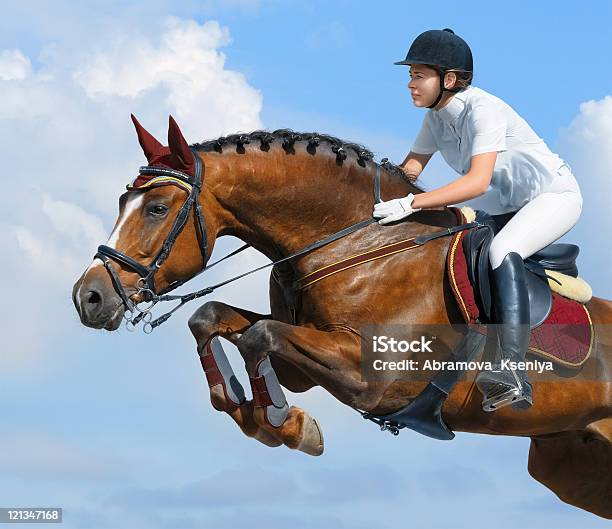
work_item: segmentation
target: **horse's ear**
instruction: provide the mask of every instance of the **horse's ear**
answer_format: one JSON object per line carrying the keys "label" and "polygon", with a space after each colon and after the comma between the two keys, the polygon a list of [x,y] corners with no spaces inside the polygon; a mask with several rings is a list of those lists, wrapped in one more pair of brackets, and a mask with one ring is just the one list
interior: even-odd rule
{"label": "horse's ear", "polygon": [[173,160],[178,165],[177,169],[190,170],[194,165],[194,156],[178,125],[172,116],[169,116],[168,145],[169,145]]}
{"label": "horse's ear", "polygon": [[156,155],[158,156],[164,151],[164,146],[157,140],[141,125],[133,114],[131,114],[131,118],[135,126],[139,142],[149,163]]}

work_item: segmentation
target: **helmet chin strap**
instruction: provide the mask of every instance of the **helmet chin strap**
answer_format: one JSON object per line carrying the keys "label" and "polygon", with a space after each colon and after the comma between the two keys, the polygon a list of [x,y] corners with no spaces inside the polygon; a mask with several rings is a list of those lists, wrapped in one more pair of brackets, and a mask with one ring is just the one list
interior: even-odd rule
{"label": "helmet chin strap", "polygon": [[442,97],[445,90],[444,85],[444,81],[445,73],[447,73],[443,71],[439,73],[439,80],[440,88],[439,93],[435,101],[430,105],[426,108],[434,108],[440,101]]}
{"label": "helmet chin strap", "polygon": [[444,77],[447,72],[443,70],[443,71],[439,72],[439,80],[440,88],[439,93],[435,101],[430,105],[426,108],[433,108],[439,103],[442,98],[444,91],[455,93],[459,92],[462,89],[446,89],[444,86]]}

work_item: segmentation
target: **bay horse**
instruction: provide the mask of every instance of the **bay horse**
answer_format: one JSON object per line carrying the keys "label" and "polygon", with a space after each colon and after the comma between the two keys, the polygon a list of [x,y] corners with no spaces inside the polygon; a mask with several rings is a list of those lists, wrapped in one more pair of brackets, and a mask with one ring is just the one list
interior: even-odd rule
{"label": "bay horse", "polygon": [[[365,147],[319,133],[296,133],[288,129],[237,134],[189,146],[171,116],[167,146],[163,146],[133,118],[139,140],[149,163],[119,199],[120,212],[108,241],[74,285],[72,297],[82,323],[91,328],[117,330],[129,304],[145,302],[148,294],[163,292],[196,276],[206,265],[218,237],[232,234],[275,262],[370,216],[374,206],[373,181],[378,176],[383,201],[423,191],[390,162],[378,163]],[[300,291],[296,304],[295,279],[364,251],[414,236],[431,234],[458,224],[454,213],[446,208],[417,212],[399,224],[383,226],[374,221],[326,245],[274,266],[270,278],[270,314],[260,314],[217,301],[207,301],[194,312],[188,323],[209,383],[213,408],[230,415],[244,434],[270,446],[284,445],[316,456],[324,451],[320,425],[307,411],[287,404],[282,388],[301,393],[319,384],[347,406],[376,415],[389,414],[411,402],[426,384],[418,380],[362,381],[360,328],[368,323],[403,324],[410,322],[451,325],[464,322],[444,272],[450,238],[438,237],[416,249],[371,260],[321,280]],[[568,503],[606,518],[612,518],[612,413],[611,368],[612,334],[607,330],[612,320],[612,302],[593,296],[587,304],[592,321],[602,329],[595,338],[598,357],[590,359],[603,374],[600,380],[533,382],[534,407],[519,412],[508,407],[485,414],[472,380],[458,381],[441,409],[444,421],[456,431],[531,437],[528,472]],[[248,400],[219,348],[218,336],[237,346],[251,381],[253,400]],[[450,349],[462,338],[458,331],[448,339]]]}

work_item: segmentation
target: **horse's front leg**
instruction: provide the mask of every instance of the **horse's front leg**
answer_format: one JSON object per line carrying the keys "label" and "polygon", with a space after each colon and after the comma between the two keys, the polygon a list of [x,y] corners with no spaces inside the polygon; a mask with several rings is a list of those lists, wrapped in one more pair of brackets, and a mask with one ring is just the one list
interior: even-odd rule
{"label": "horse's front leg", "polygon": [[263,315],[215,301],[210,301],[201,306],[189,319],[189,327],[196,340],[200,361],[205,372],[209,387],[211,403],[216,410],[228,413],[247,436],[252,437],[269,446],[278,446],[282,443],[259,426],[254,417],[253,401],[246,400],[242,386],[236,378],[220,344],[213,343],[213,338],[217,335],[222,336],[236,345],[245,330],[258,321],[270,318],[270,315]]}
{"label": "horse's front leg", "polygon": [[288,405],[284,393],[272,365],[277,361],[287,362],[298,368],[304,377],[323,387],[343,402],[358,407],[372,408],[374,404],[366,401],[368,384],[361,382],[360,371],[361,345],[359,336],[347,331],[337,331],[327,332],[307,327],[295,326],[269,319],[258,321],[247,330],[237,342],[237,346],[245,361],[253,393],[254,409],[254,418],[259,426],[285,445],[312,455],[320,455],[323,451],[323,437],[318,423],[305,411],[297,407]]}

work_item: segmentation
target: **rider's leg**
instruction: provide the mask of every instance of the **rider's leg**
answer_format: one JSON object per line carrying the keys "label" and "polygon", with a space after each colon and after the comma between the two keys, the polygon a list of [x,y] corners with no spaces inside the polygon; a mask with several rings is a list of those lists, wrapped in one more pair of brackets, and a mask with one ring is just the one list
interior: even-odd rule
{"label": "rider's leg", "polygon": [[524,407],[531,406],[531,387],[523,370],[512,370],[502,364],[503,359],[513,362],[524,361],[529,341],[530,318],[527,282],[523,259],[519,253],[512,251],[505,256],[501,263],[492,273],[492,295],[494,306],[494,316],[499,344],[500,362],[494,362],[493,371],[480,372],[475,382],[484,395],[483,406],[484,411],[493,411],[510,404],[522,402]]}
{"label": "rider's leg", "polygon": [[[581,213],[582,201],[580,194],[571,190],[559,193],[544,192],[522,207],[493,239],[489,254],[492,270],[492,282],[495,316],[499,329],[500,352],[503,359],[519,362],[524,360],[529,340],[529,304],[523,260],[558,239],[575,225]],[[481,371],[476,382],[484,396],[483,409],[491,411],[516,402],[516,408],[530,407],[531,403],[531,387],[523,370]]]}

